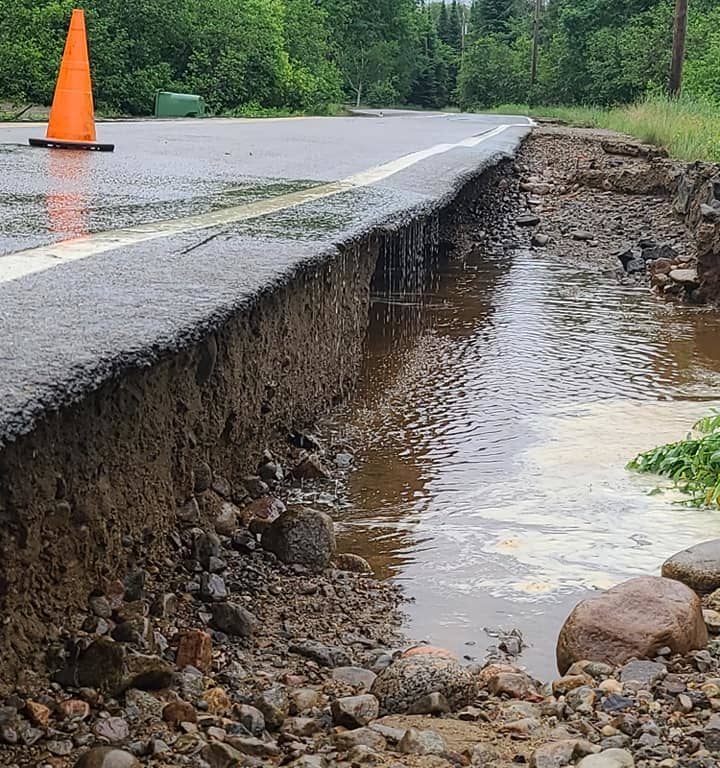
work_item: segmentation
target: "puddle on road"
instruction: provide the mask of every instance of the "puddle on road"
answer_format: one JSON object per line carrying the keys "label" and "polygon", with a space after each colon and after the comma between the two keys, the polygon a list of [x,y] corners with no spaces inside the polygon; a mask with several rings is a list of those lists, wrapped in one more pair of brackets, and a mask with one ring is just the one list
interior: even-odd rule
{"label": "puddle on road", "polygon": [[627,472],[624,464],[640,450],[683,436],[693,421],[709,411],[720,385],[720,316],[707,310],[666,305],[642,289],[618,286],[615,277],[566,266],[550,257],[519,250],[507,255],[478,255],[445,268],[431,295],[376,301],[368,353],[359,393],[324,429],[357,450],[357,465],[341,486],[340,547],[366,556],[381,576],[399,580],[414,600],[408,607],[408,635],[451,648],[461,656],[482,658],[494,641],[483,630],[518,627],[531,645],[520,659],[534,674],[547,679],[554,674],[554,641],[565,617],[580,597],[634,575],[656,573],[666,556],[698,541],[720,535],[720,514],[678,506],[670,493],[651,495],[657,481]]}

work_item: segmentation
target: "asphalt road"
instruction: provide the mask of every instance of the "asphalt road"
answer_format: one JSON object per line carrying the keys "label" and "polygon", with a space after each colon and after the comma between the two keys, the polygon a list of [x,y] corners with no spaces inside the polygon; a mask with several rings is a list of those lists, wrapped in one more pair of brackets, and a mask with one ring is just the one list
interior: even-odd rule
{"label": "asphalt road", "polygon": [[42,411],[72,402],[128,364],[146,363],[193,340],[252,295],[301,262],[329,251],[338,243],[376,226],[440,201],[455,190],[464,176],[513,152],[530,127],[527,119],[514,117],[394,112],[364,117],[259,120],[201,120],[104,123],[98,126],[99,141],[116,143],[114,154],[51,151],[27,147],[27,137],[44,135],[44,125],[0,124],[0,444],[30,430]]}

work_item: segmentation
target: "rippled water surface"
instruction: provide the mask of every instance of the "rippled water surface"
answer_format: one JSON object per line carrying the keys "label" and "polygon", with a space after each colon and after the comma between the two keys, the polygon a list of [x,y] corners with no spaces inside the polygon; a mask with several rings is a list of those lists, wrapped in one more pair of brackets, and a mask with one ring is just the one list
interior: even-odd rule
{"label": "rippled water surface", "polygon": [[408,607],[408,634],[454,649],[461,656],[482,658],[493,641],[484,629],[520,628],[530,644],[521,661],[542,678],[554,674],[554,640],[565,616],[582,595],[633,575],[657,573],[663,559],[685,546],[720,535],[720,514],[677,506],[670,493],[653,494],[658,480],[631,474],[623,466],[639,451],[684,435],[691,423],[715,405],[720,391],[720,316],[707,310],[666,305],[641,288],[618,286],[616,278],[521,250],[501,255],[476,254],[464,263],[449,264],[430,295],[377,299],[363,381],[355,400],[334,417],[331,428],[357,451],[357,463],[342,489],[341,546],[368,556],[379,574],[399,580],[414,599]]}

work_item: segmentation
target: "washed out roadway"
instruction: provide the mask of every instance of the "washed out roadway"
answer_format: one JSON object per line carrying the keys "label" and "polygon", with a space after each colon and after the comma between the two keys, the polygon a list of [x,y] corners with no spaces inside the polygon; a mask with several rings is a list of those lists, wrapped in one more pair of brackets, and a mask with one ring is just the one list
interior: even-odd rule
{"label": "washed out roadway", "polygon": [[435,204],[451,195],[467,175],[513,153],[529,128],[529,120],[515,117],[393,112],[352,117],[261,120],[201,120],[103,123],[99,127],[99,140],[116,143],[114,154],[39,150],[27,147],[27,137],[44,135],[42,125],[0,124],[0,446],[30,430],[43,412],[73,402],[128,366],[150,364],[159,357],[195,341],[255,293],[302,263],[333,252],[336,245]]}

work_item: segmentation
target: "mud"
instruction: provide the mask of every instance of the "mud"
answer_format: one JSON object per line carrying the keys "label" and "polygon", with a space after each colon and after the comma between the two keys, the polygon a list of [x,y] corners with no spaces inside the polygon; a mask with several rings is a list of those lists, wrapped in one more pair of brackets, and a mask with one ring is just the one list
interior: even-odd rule
{"label": "mud", "polygon": [[467,217],[478,215],[476,204],[499,179],[510,174],[508,163],[468,180],[455,201],[384,230],[378,230],[289,275],[282,284],[271,286],[198,345],[145,370],[130,370],[74,406],[48,415],[31,434],[4,448],[0,454],[0,522],[2,526],[0,589],[2,676],[10,680],[23,665],[42,666],[41,650],[84,603],[92,589],[125,573],[139,558],[158,558],[169,551],[168,537],[176,522],[176,510],[192,496],[198,467],[207,462],[235,488],[237,502],[246,496],[241,479],[256,469],[256,459],[267,446],[284,441],[290,433],[311,423],[350,392],[357,375],[368,320],[371,285],[379,280],[396,280],[405,290],[427,279],[433,261],[449,250],[462,250]]}

